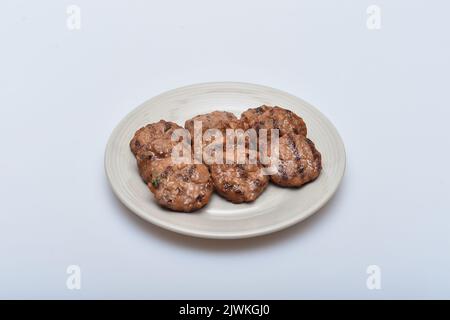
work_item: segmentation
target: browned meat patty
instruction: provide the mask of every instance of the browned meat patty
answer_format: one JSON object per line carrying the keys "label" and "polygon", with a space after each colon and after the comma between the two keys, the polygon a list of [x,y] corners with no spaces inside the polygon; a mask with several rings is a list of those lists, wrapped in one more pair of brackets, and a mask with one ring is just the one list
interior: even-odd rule
{"label": "browned meat patty", "polygon": [[[208,159],[214,159],[216,154],[217,154],[215,150],[225,150],[226,146],[226,129],[238,129],[242,128],[242,125],[238,118],[231,112],[219,111],[215,111],[210,113],[196,116],[194,118],[190,119],[185,122],[185,128],[190,132],[192,141],[194,147],[192,151],[195,153],[196,158],[202,157],[202,160],[207,166],[212,162]],[[202,121],[202,154],[197,154],[198,150],[194,144],[196,142],[194,138],[194,121]],[[216,129],[220,131],[222,135],[222,139],[218,140],[216,136],[211,136],[209,140],[204,134],[207,129]]]}
{"label": "browned meat patty", "polygon": [[271,175],[271,179],[275,184],[286,187],[297,187],[314,180],[318,177],[322,169],[320,152],[316,149],[314,143],[310,140],[302,135],[286,134],[279,139],[279,160],[276,166],[278,171],[278,173]]}
{"label": "browned meat patty", "polygon": [[[223,137],[223,142],[225,142],[226,132],[227,129],[237,129],[242,128],[241,122],[234,114],[230,112],[220,111],[216,111],[206,114],[199,115],[185,122],[185,128],[189,131],[191,135],[192,141],[194,141],[194,121],[202,121],[202,134],[204,134],[206,130],[211,129],[217,129],[222,133]],[[203,146],[205,146],[213,142],[218,142],[220,141],[210,140],[202,140]],[[222,143],[222,141],[219,142]]]}
{"label": "browned meat patty", "polygon": [[[265,174],[265,168],[258,163],[258,157],[255,151],[250,158],[250,151],[242,145],[243,148],[236,148],[233,155],[228,158],[226,153],[224,154],[223,163],[214,163],[209,166],[213,183],[216,191],[226,199],[234,203],[251,202],[255,200],[265,189],[269,182],[269,176]],[[243,153],[238,155],[238,151]]]}
{"label": "browned meat patty", "polygon": [[[303,119],[291,111],[277,106],[273,107],[264,105],[257,108],[248,109],[248,110],[241,114],[241,121],[245,130],[252,128],[259,132],[259,129],[279,129],[279,136],[281,136],[289,133],[298,134],[305,136],[307,135],[307,129]],[[270,136],[270,132],[268,132],[268,136]]]}
{"label": "browned meat patty", "polygon": [[139,129],[135,134],[130,143],[131,150],[137,159],[144,159],[163,158],[171,155],[172,150],[175,145],[179,143],[178,141],[172,141],[171,138],[173,132],[177,129],[183,129],[180,126],[172,122],[168,122],[164,120],[160,120],[159,122],[149,124]]}
{"label": "browned meat patty", "polygon": [[210,113],[196,116],[190,119],[185,122],[185,128],[190,132],[192,139],[194,136],[194,121],[202,121],[202,133],[209,129],[217,129],[224,133],[226,129],[234,129],[241,128],[240,122],[236,116],[232,112],[219,111],[215,111]]}
{"label": "browned meat patty", "polygon": [[154,160],[148,163],[148,186],[160,205],[175,211],[186,212],[191,212],[199,209],[205,206],[208,202],[213,191],[213,187],[208,169],[204,164],[175,164],[170,157],[168,158]]}
{"label": "browned meat patty", "polygon": [[251,202],[255,200],[266,188],[269,181],[269,177],[263,174],[263,169],[261,166],[254,164],[212,164],[210,167],[212,180],[216,191],[226,199],[234,203]]}

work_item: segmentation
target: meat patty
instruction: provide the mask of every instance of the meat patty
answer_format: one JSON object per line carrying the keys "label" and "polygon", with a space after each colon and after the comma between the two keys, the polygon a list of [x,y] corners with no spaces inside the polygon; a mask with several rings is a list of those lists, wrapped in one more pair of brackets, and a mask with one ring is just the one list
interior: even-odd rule
{"label": "meat patty", "polygon": [[179,143],[179,141],[172,141],[171,139],[173,132],[177,129],[183,129],[175,123],[162,120],[158,122],[149,124],[139,129],[135,134],[130,143],[131,150],[137,159],[144,159],[163,158],[171,155],[173,147]]}
{"label": "meat patty", "polygon": [[[185,127],[190,133],[193,144],[194,142],[194,122],[199,120],[202,124],[202,143],[203,148],[212,143],[221,143],[225,147],[226,129],[237,129],[242,128],[241,122],[233,113],[224,111],[215,111],[210,113],[196,116],[194,118],[190,119],[185,122]],[[222,141],[217,141],[214,139],[203,139],[205,138],[204,133],[209,129],[214,129],[219,130],[222,134]]]}
{"label": "meat patty", "polygon": [[[307,129],[303,119],[291,111],[277,106],[273,107],[264,105],[257,108],[249,109],[241,114],[241,121],[245,130],[252,128],[259,132],[260,129],[279,129],[279,136],[281,136],[289,133],[298,134],[305,136],[307,135]],[[270,132],[268,132],[268,136],[270,136]]]}
{"label": "meat patty", "polygon": [[159,159],[148,162],[148,186],[151,191],[160,205],[175,211],[186,212],[191,212],[199,209],[203,207],[208,203],[213,190],[213,186],[208,169],[204,164],[177,164],[170,158]]}
{"label": "meat patty", "polygon": [[322,169],[320,152],[316,149],[314,143],[303,135],[286,134],[279,139],[279,160],[274,162],[275,165],[278,171],[276,174],[271,175],[271,179],[275,184],[286,187],[298,187],[316,179],[319,175]]}
{"label": "meat patty", "polygon": [[202,134],[209,129],[217,129],[224,133],[226,129],[236,129],[241,127],[240,121],[233,113],[224,111],[213,111],[213,112],[196,116],[190,119],[185,122],[185,128],[190,132],[192,139],[194,136],[194,121],[202,121]]}
{"label": "meat patty", "polygon": [[255,200],[266,188],[269,181],[269,177],[263,174],[263,169],[261,166],[254,164],[212,164],[210,167],[212,180],[216,191],[226,199],[234,203],[251,202]]}
{"label": "meat patty", "polygon": [[[214,163],[209,166],[213,183],[216,191],[226,199],[234,203],[251,202],[255,200],[266,188],[269,182],[269,176],[265,174],[265,169],[258,162],[258,157],[255,150],[253,157],[250,157],[250,152],[244,145],[243,149],[237,147],[234,151],[234,157],[227,157],[226,152],[224,155],[223,163]],[[238,157],[238,151],[242,153]]]}

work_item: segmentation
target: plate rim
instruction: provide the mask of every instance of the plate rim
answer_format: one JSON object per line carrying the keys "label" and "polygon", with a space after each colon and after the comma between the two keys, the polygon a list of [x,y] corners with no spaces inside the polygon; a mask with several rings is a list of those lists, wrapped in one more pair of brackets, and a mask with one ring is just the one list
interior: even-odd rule
{"label": "plate rim", "polygon": [[[238,239],[256,237],[272,233],[283,230],[305,220],[321,209],[335,194],[341,184],[346,171],[347,163],[347,157],[344,143],[338,131],[332,122],[320,111],[315,107],[303,99],[296,96],[285,91],[264,85],[246,82],[224,81],[216,81],[214,82],[203,82],[183,86],[162,92],[144,101],[125,115],[114,128],[109,136],[104,153],[104,168],[110,187],[117,198],[132,212],[142,219],[164,229],[188,236],[210,239]],[[323,199],[314,206],[307,210],[301,215],[297,215],[288,220],[280,221],[279,223],[249,231],[233,232],[213,232],[193,230],[188,228],[173,225],[150,215],[143,214],[139,208],[135,207],[133,203],[124,197],[116,188],[107,164],[108,158],[111,151],[115,136],[125,122],[149,103],[173,92],[201,86],[227,86],[244,86],[259,87],[259,89],[275,91],[281,94],[289,96],[302,102],[315,112],[319,114],[323,117],[338,139],[343,155],[343,168],[339,175],[333,188]]]}

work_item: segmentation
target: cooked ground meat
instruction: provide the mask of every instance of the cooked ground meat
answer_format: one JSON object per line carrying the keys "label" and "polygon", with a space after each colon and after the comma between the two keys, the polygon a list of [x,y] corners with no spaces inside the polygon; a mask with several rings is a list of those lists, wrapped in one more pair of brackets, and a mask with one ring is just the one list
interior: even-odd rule
{"label": "cooked ground meat", "polygon": [[[233,113],[222,111],[215,111],[210,113],[206,114],[199,115],[185,122],[185,128],[190,132],[192,141],[194,142],[194,121],[200,121],[202,124],[202,143],[204,147],[214,142],[217,143],[223,143],[225,146],[226,129],[237,129],[242,128],[241,122]],[[206,140],[204,133],[209,129],[214,129],[218,130],[222,133],[223,141],[215,141],[214,139]]]}
{"label": "cooked ground meat", "polygon": [[269,177],[263,174],[263,169],[261,166],[254,164],[212,164],[210,167],[212,180],[216,191],[226,199],[234,203],[251,202],[255,200],[265,189],[267,186],[269,181]]}
{"label": "cooked ground meat", "polygon": [[172,210],[184,212],[192,212],[205,206],[208,202],[213,191],[213,187],[208,169],[204,164],[175,164],[170,157],[163,159],[159,159],[151,161],[147,169],[149,173],[148,180],[148,186],[159,204]]}
{"label": "cooked ground meat", "polygon": [[268,129],[268,137],[270,137],[270,129],[279,129],[279,137],[289,133],[298,134],[305,136],[307,135],[307,129],[303,119],[291,111],[277,106],[273,107],[264,105],[257,108],[248,109],[248,110],[241,114],[241,121],[245,130],[252,128],[259,132],[260,129]]}
{"label": "cooked ground meat", "polygon": [[276,174],[271,175],[271,180],[278,185],[288,187],[298,187],[316,179],[319,175],[322,169],[320,152],[316,149],[314,143],[310,140],[302,135],[286,134],[279,139],[279,158],[278,162],[273,163],[276,167],[278,171]]}
{"label": "cooked ground meat", "polygon": [[252,153],[244,146],[235,149],[230,155],[224,154],[223,163],[214,163],[209,166],[213,183],[216,191],[226,199],[234,203],[251,202],[255,200],[267,187],[269,180],[269,176],[265,174],[265,168],[258,163],[258,158],[256,152]]}
{"label": "cooked ground meat", "polygon": [[131,150],[137,159],[143,159],[164,158],[170,155],[174,146],[180,142],[178,141],[172,141],[171,138],[174,130],[183,128],[172,122],[168,122],[164,120],[160,120],[159,122],[146,125],[146,126],[139,129],[134,136],[130,143]]}
{"label": "cooked ground meat", "polygon": [[[207,204],[214,189],[222,196],[233,203],[252,202],[265,190],[270,180],[281,186],[297,187],[317,178],[321,171],[321,155],[316,149],[313,142],[306,137],[307,131],[306,126],[302,119],[291,111],[278,107],[263,106],[258,108],[250,109],[243,113],[240,120],[231,112],[216,111],[198,116],[186,121],[185,127],[190,133],[194,144],[194,121],[202,121],[202,135],[209,129],[218,129],[224,137],[219,141],[213,141],[202,138],[203,156],[203,164],[177,163],[172,158],[172,150],[182,140],[172,141],[172,135],[176,129],[182,129],[178,124],[162,120],[142,127],[135,134],[130,143],[130,147],[137,160],[139,172],[160,205],[175,211],[190,212],[200,209]],[[233,163],[227,163],[226,159],[221,163],[212,163],[205,161],[205,154],[208,147],[219,143],[224,157],[226,157],[225,133],[227,129],[241,129],[245,130],[250,129],[279,129],[279,160],[271,163],[249,163],[249,149],[253,148],[248,137],[239,144],[244,149],[246,162],[242,164],[235,158]],[[269,177],[263,165],[269,166],[273,164],[278,172]],[[188,153],[190,159],[195,149]],[[270,140],[267,150],[270,154]],[[258,159],[262,162],[260,153]],[[239,149],[235,145],[235,152]]]}
{"label": "cooked ground meat", "polygon": [[185,128],[190,132],[192,139],[194,135],[194,121],[202,121],[202,134],[209,129],[217,129],[224,133],[226,129],[236,129],[241,127],[240,121],[238,119],[234,114],[230,112],[220,111],[216,111],[209,113],[196,116],[190,119],[185,122]]}

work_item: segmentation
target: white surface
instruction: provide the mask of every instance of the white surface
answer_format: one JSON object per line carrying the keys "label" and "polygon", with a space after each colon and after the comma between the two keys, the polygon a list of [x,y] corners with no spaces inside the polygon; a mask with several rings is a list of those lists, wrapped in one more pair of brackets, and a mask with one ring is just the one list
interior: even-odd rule
{"label": "white surface", "polygon": [[[450,115],[448,85],[450,81],[449,4],[443,1],[376,1],[382,10],[382,30],[371,31],[366,28],[366,9],[373,1],[233,1],[59,1],[2,1],[0,13],[1,52],[0,69],[0,139],[3,150],[0,162],[0,298],[417,298],[450,298],[450,233],[448,119]],[[327,207],[300,225],[266,237],[228,242],[191,239],[162,230],[138,219],[121,205],[110,190],[103,169],[103,154],[107,138],[120,119],[136,106],[162,91],[192,83],[227,80],[260,83],[291,92],[318,107],[336,126],[347,146],[347,172],[339,191]],[[75,2],[82,8],[82,30],[70,32],[66,27],[66,6]],[[81,265],[82,290],[66,290],[66,267],[71,264]],[[366,266],[378,264],[382,271],[382,290],[366,289]]]}
{"label": "white surface", "polygon": [[[332,123],[314,107],[299,98],[285,92],[270,87],[238,82],[210,82],[177,88],[161,94],[147,101],[132,111],[117,125],[108,141],[105,153],[105,171],[114,192],[124,205],[140,217],[166,229],[183,234],[205,238],[226,239],[247,238],[272,233],[286,228],[304,220],[324,206],[335,193],[344,175],[346,159],[345,150],[342,140]],[[137,169],[136,160],[130,149],[130,142],[138,128],[150,123],[154,123],[162,119],[181,124],[199,114],[205,114],[219,110],[232,112],[238,116],[249,108],[263,105],[273,105],[285,106],[302,117],[308,127],[308,136],[321,153],[322,171],[317,179],[301,188],[280,188],[270,184],[257,200],[251,203],[233,204],[217,194],[213,194],[207,206],[191,214],[172,212],[159,206],[150,194],[147,185],[143,183]]]}

